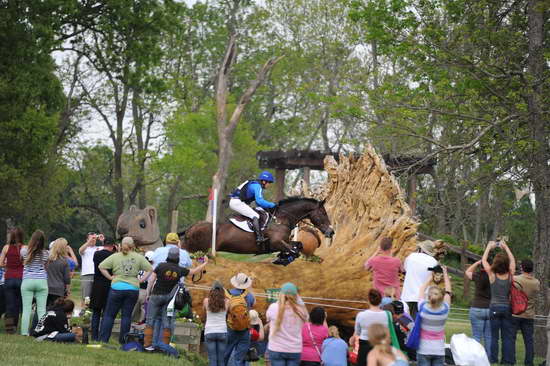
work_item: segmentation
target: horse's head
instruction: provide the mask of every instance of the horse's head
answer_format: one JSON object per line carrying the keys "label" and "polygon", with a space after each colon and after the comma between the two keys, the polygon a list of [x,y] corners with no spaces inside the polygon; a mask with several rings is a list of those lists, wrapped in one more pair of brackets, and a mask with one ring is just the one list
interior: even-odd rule
{"label": "horse's head", "polygon": [[324,206],[325,200],[318,202],[317,206],[312,210],[308,216],[311,221],[314,225],[316,227],[323,232],[324,235],[329,238],[332,238],[335,233],[331,225],[328,215]]}
{"label": "horse's head", "polygon": [[276,214],[279,217],[283,217],[289,220],[290,227],[296,225],[300,220],[308,218],[313,224],[317,228],[324,233],[325,236],[330,238],[334,235],[334,231],[331,226],[330,220],[324,206],[324,201],[319,201],[313,198],[293,197],[292,197],[279,201],[279,207]]}

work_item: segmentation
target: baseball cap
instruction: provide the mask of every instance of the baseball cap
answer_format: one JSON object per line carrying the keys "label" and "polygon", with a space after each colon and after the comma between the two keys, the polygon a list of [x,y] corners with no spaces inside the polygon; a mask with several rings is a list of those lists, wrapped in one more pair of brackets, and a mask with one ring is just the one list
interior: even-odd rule
{"label": "baseball cap", "polygon": [[176,244],[179,242],[179,238],[177,234],[178,233],[168,233],[166,237],[166,238],[165,242],[171,244]]}

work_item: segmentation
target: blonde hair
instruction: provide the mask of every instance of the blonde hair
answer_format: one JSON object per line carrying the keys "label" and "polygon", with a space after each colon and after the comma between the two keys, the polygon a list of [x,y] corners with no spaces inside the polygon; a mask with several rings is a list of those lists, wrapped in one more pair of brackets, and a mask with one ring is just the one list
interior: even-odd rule
{"label": "blonde hair", "polygon": [[303,322],[307,321],[307,311],[303,305],[298,305],[297,295],[286,294],[280,293],[278,300],[278,312],[276,320],[274,329],[274,333],[279,332],[280,328],[283,318],[284,313],[288,305],[295,315],[297,315]]}
{"label": "blonde hair", "polygon": [[444,294],[442,289],[440,287],[436,286],[430,286],[428,290],[428,299],[427,299],[429,303],[432,308],[438,308],[442,303],[444,298]]}
{"label": "blonde hair", "polygon": [[381,324],[376,323],[369,326],[368,331],[369,343],[382,354],[389,357],[393,360],[395,360],[395,356],[393,353],[391,344],[390,339],[390,335],[387,327]]}
{"label": "blonde hair", "polygon": [[328,330],[329,336],[329,337],[340,338],[339,331],[337,327],[335,326],[330,326]]}
{"label": "blonde hair", "polygon": [[68,241],[64,238],[59,238],[54,241],[54,242],[50,251],[49,258],[47,259],[51,262],[52,262],[58,259],[62,259],[66,257],[67,255],[68,249],[67,251]]}
{"label": "blonde hair", "polygon": [[121,251],[123,255],[127,255],[129,252],[135,248],[135,245],[132,237],[124,237],[121,243]]}

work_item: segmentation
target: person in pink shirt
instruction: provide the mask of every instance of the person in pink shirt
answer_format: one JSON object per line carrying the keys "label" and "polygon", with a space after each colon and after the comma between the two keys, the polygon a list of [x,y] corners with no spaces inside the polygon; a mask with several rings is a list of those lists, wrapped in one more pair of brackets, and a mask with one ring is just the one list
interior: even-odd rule
{"label": "person in pink shirt", "polygon": [[386,237],[381,240],[379,249],[366,261],[365,268],[373,272],[373,280],[375,288],[382,293],[384,293],[386,287],[391,287],[395,288],[395,297],[400,299],[401,286],[399,278],[400,272],[403,272],[403,268],[401,260],[392,256],[392,246],[393,238]]}
{"label": "person in pink shirt", "polygon": [[300,366],[321,366],[321,360],[322,346],[325,339],[328,338],[328,327],[326,323],[326,313],[323,307],[314,307],[310,313],[310,322],[305,323],[302,328],[302,349]]}
{"label": "person in pink shirt", "polygon": [[268,353],[271,366],[299,366],[302,349],[302,328],[308,317],[307,310],[298,295],[298,289],[293,283],[285,283],[281,288],[278,301],[270,305],[266,313],[266,316],[269,327]]}

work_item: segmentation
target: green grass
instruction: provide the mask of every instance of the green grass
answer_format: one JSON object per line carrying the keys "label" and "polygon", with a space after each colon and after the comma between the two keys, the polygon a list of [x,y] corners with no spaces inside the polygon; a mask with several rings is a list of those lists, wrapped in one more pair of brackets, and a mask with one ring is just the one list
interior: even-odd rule
{"label": "green grass", "polygon": [[[467,319],[467,313],[461,312],[451,311],[451,315],[450,317],[454,320],[448,320],[445,327],[446,335],[446,342],[449,343],[453,334],[457,334],[464,333],[470,337],[472,336],[470,323],[462,319]],[[525,354],[523,339],[520,332],[518,333],[516,341],[516,361],[517,361],[515,365],[519,366],[524,365],[523,362]],[[538,365],[544,361],[544,359],[539,357],[535,357],[534,364]]]}
{"label": "green grass", "polygon": [[221,252],[217,253],[217,255],[223,258],[224,258],[237,261],[248,262],[260,262],[268,258],[274,258],[276,254],[263,254],[259,255],[249,254],[240,254],[225,252]]}
{"label": "green grass", "polygon": [[205,361],[192,354],[188,356],[182,353],[182,357],[178,360],[159,354],[149,354],[134,352],[123,352],[110,345],[102,348],[92,348],[76,344],[59,344],[51,342],[36,342],[34,338],[21,336],[0,334],[0,359],[2,365],[19,366],[26,366],[30,365],[37,366],[47,365],[64,366],[106,366],[121,365],[144,366],[199,366],[206,365]]}

